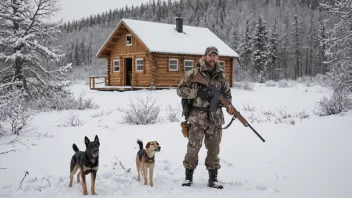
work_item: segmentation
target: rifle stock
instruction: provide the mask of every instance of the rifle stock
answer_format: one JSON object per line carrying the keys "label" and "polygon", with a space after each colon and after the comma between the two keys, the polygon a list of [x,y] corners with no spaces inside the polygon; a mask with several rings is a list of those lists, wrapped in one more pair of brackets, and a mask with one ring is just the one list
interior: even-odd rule
{"label": "rifle stock", "polygon": [[[249,126],[254,133],[264,142],[266,141],[257,133],[257,132],[247,121],[236,109],[232,104],[233,103],[229,102],[225,97],[224,98],[221,92],[215,88],[212,88],[219,92],[219,98],[221,103],[227,107],[230,105],[234,110],[234,114],[233,117],[234,117],[231,122],[236,118],[246,127],[248,127]],[[196,82],[208,86],[206,87],[210,87],[209,83],[206,80],[200,73],[200,72],[197,71],[193,78],[193,82]],[[230,122],[229,126],[231,124]]]}
{"label": "rifle stock", "polygon": [[246,127],[248,126],[248,122],[247,121],[237,110],[228,100],[221,95],[219,96],[221,97],[219,97],[222,104],[224,104],[226,107],[230,105],[234,110],[234,116],[236,116],[239,121]]}

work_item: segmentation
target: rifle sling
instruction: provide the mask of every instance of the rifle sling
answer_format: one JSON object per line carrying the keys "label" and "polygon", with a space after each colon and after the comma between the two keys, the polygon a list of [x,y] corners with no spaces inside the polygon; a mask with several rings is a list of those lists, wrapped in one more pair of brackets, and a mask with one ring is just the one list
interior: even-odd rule
{"label": "rifle sling", "polygon": [[231,126],[232,123],[237,117],[234,115],[229,123],[223,128],[221,129],[226,129]]}

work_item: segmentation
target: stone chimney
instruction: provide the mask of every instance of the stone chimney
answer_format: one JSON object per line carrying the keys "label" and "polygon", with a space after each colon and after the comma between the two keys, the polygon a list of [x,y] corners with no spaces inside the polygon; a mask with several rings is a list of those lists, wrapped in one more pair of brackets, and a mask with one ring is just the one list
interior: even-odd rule
{"label": "stone chimney", "polygon": [[177,13],[176,16],[177,16],[176,21],[176,29],[179,33],[183,33],[183,18],[181,17],[181,13]]}

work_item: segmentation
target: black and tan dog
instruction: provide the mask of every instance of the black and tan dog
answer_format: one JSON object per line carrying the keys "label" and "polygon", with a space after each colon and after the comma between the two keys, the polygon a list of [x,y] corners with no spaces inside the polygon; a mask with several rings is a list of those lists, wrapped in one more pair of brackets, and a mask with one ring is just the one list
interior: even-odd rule
{"label": "black and tan dog", "polygon": [[141,140],[137,140],[137,145],[138,143],[140,149],[137,153],[136,158],[136,165],[138,174],[137,179],[137,181],[140,181],[140,171],[142,171],[142,174],[144,178],[144,185],[147,185],[147,172],[149,168],[149,175],[150,185],[153,186],[153,174],[155,163],[155,152],[160,152],[161,148],[161,147],[157,141],[152,141],[147,143],[146,148],[147,149],[143,149],[143,143]]}
{"label": "black and tan dog", "polygon": [[86,146],[86,150],[84,152],[79,150],[75,143],[74,145],[73,143],[73,149],[75,153],[72,157],[70,165],[70,182],[69,187],[72,187],[73,177],[79,168],[81,170],[80,171],[77,176],[77,181],[80,182],[80,175],[82,179],[81,183],[83,188],[83,193],[84,195],[88,195],[86,182],[86,178],[85,176],[90,173],[91,173],[91,189],[92,195],[96,195],[95,188],[95,182],[96,176],[98,169],[99,163],[98,158],[99,160],[99,148],[100,144],[98,136],[96,135],[94,140],[92,143],[86,136],[84,141]]}

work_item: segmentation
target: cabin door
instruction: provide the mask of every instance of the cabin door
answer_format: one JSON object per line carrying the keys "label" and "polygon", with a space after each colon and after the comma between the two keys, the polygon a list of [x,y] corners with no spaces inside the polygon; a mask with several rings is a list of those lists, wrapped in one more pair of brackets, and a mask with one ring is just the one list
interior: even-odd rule
{"label": "cabin door", "polygon": [[132,58],[125,58],[125,84],[127,86],[131,86],[132,78]]}

